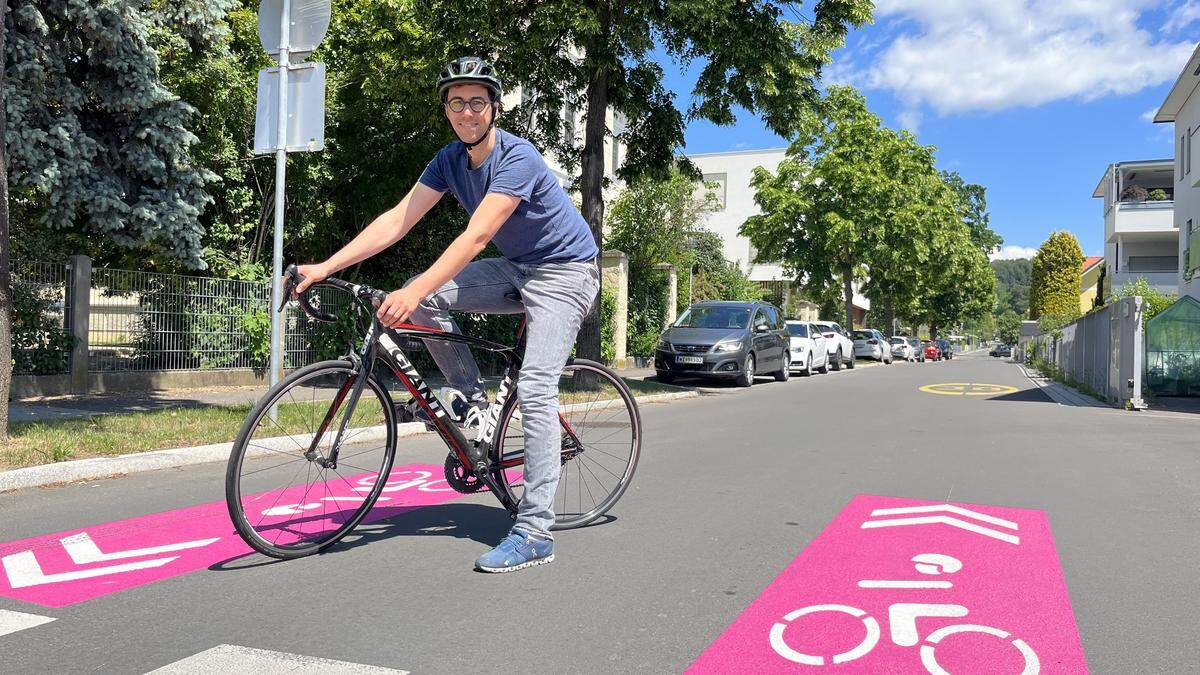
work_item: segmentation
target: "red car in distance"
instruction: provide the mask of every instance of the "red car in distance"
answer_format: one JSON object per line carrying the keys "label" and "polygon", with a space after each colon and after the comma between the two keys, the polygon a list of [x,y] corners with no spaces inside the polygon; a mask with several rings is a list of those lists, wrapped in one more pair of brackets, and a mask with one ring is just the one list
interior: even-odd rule
{"label": "red car in distance", "polygon": [[924,352],[926,360],[936,361],[941,359],[941,353],[936,343],[929,341],[924,341],[923,344]]}

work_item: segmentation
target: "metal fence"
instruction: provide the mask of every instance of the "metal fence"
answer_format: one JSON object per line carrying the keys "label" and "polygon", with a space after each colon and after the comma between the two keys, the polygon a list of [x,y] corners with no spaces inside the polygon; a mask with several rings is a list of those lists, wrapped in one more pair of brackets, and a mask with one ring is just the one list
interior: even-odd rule
{"label": "metal fence", "polygon": [[1142,319],[1144,303],[1140,296],[1120,299],[1071,323],[1056,331],[1039,334],[1031,340],[1034,356],[1053,365],[1067,381],[1114,404],[1123,405],[1127,402],[1136,407],[1143,407],[1142,378],[1144,357]]}
{"label": "metal fence", "polygon": [[56,373],[66,372],[72,344],[65,323],[67,265],[59,263],[13,261],[12,271],[13,331],[12,356],[14,363],[13,373],[19,375],[37,372]]}
{"label": "metal fence", "polygon": [[[87,328],[87,373],[151,371],[266,369],[269,359],[270,283],[99,268],[85,274]],[[74,300],[67,291],[75,282],[67,265],[48,263],[17,263],[14,275],[20,285],[36,291],[45,312],[60,330],[70,334]],[[301,367],[315,361],[314,340],[317,327],[293,304],[285,314],[285,368]],[[322,307],[337,313],[348,306],[349,298],[322,288],[318,293]],[[63,369],[19,368],[17,374],[66,372],[70,341],[62,355]],[[79,329],[76,341],[84,335]]]}

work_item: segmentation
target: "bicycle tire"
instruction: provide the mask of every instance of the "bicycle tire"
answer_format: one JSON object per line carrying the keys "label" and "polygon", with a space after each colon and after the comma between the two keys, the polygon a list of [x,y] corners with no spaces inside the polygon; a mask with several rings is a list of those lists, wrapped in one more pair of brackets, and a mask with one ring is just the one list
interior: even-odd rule
{"label": "bicycle tire", "polygon": [[[566,365],[560,383],[560,410],[585,448],[575,456],[562,461],[559,481],[555,496],[556,518],[552,531],[582,527],[601,517],[616,504],[630,484],[639,459],[642,436],[639,410],[632,393],[624,381],[614,372],[600,363],[577,358]],[[565,507],[569,496],[565,491],[570,463],[577,462],[575,477],[578,481],[580,501],[585,487],[591,493],[587,480],[589,476],[599,483],[598,468],[616,477],[614,455],[596,445],[615,442],[607,440],[620,433],[610,431],[609,435],[589,440],[584,438],[592,427],[611,427],[620,422],[622,409],[628,421],[628,454],[618,479],[602,498],[596,500],[585,510],[581,507],[575,511],[558,508],[560,495]],[[523,431],[516,430],[514,423],[519,408],[518,396],[514,395],[506,402],[497,431],[492,460],[499,467],[499,459],[517,451],[512,445],[518,437],[523,439]],[[596,391],[612,398],[597,398],[598,407],[586,401],[563,402],[563,381],[573,381],[578,373],[593,373],[600,383]],[[518,501],[515,476],[517,466],[509,469],[500,468],[493,472],[497,483],[507,489],[514,501]],[[589,415],[594,410],[616,410],[596,420],[599,425],[589,425]],[[570,418],[580,417],[581,411],[583,420],[574,421]],[[520,451],[524,449],[522,439]],[[601,455],[609,458],[600,460]]]}
{"label": "bicycle tire", "polygon": [[[396,447],[395,411],[387,389],[374,375],[370,376],[351,415],[352,422],[363,424],[381,420],[383,427],[350,427],[342,440],[351,440],[351,432],[371,438],[382,434],[382,444],[378,449],[378,469],[369,466],[375,461],[357,461],[368,468],[342,462],[367,453],[360,450],[357,455],[339,456],[340,469],[367,470],[363,477],[347,476],[336,468],[325,469],[302,454],[320,424],[318,416],[336,402],[335,421],[322,437],[321,444],[330,443],[345,410],[342,400],[316,400],[317,387],[341,387],[357,370],[350,361],[343,359],[316,363],[294,372],[271,388],[250,411],[232,448],[226,471],[226,502],[235,529],[246,543],[262,554],[279,559],[293,559],[317,553],[338,542],[357,526],[377,501],[391,471]],[[290,463],[300,463],[296,471],[305,470],[306,479],[316,474],[327,494],[313,503],[321,507],[322,520],[338,525],[330,532],[306,538],[304,523],[315,519],[315,507],[307,502],[313,482],[307,484],[298,504],[288,504],[299,489],[289,493],[290,487],[283,487],[265,511],[261,509],[271,493],[244,494],[256,481],[272,485],[275,480],[267,477],[248,483],[247,476],[286,466],[281,475],[291,471]],[[285,433],[292,427],[304,425],[307,419],[307,437],[291,437],[295,448],[282,440],[287,436],[259,438],[255,435],[264,419]],[[280,412],[276,421],[267,416],[271,407],[280,404],[291,406],[296,402],[294,393],[306,387],[312,391],[312,400]],[[299,535],[295,541],[287,541],[297,533],[286,521],[264,522],[267,517],[299,515]],[[263,456],[265,462],[276,462],[285,458],[278,455],[292,458],[280,464],[244,473],[249,463]],[[259,513],[258,522],[254,523],[246,508],[251,500]],[[274,541],[264,535],[263,528],[276,530]],[[342,504],[359,502],[357,507],[341,508]],[[289,497],[281,507],[278,503],[286,493]],[[335,509],[331,515],[328,510],[330,501]],[[337,497],[329,492],[345,493]],[[348,516],[343,512],[354,509]]]}

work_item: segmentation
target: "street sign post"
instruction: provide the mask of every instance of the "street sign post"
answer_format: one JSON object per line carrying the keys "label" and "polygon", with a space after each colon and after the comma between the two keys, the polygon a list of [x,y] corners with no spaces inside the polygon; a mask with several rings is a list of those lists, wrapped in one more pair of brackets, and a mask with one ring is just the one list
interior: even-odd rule
{"label": "street sign post", "polygon": [[[259,123],[265,128],[269,126],[260,117],[269,114],[271,97],[276,101],[273,150],[276,156],[276,167],[271,305],[272,309],[270,370],[269,381],[272,386],[281,379],[283,367],[283,312],[279,310],[282,298],[281,277],[285,204],[286,156],[288,151],[318,150],[323,148],[324,64],[309,64],[291,65],[291,58],[301,58],[312,52],[325,36],[330,20],[331,0],[263,0],[260,5],[258,26],[260,41],[268,54],[277,55],[279,68],[260,72],[256,120],[256,152],[260,146]],[[289,73],[298,68],[297,81],[303,83],[296,86],[296,100],[301,104],[294,115],[298,137],[290,136],[293,125],[290,121],[288,102],[293,88],[289,81]],[[305,111],[304,102],[310,102],[316,90],[321,104],[320,114]],[[302,124],[306,120],[311,121],[314,117],[319,119],[320,132],[313,134],[311,125]],[[304,139],[306,130],[311,138],[297,147],[288,142],[294,138]],[[260,145],[266,150],[269,144],[264,137]],[[275,418],[276,412],[273,406],[270,417]],[[270,70],[275,70],[276,76],[272,79]]]}

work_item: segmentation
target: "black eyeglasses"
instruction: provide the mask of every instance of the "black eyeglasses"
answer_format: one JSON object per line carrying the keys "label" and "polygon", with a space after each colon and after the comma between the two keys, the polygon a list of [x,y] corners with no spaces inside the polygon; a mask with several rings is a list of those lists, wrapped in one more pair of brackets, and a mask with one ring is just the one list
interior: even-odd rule
{"label": "black eyeglasses", "polygon": [[472,111],[476,113],[481,113],[490,105],[490,101],[481,97],[476,97],[472,98],[468,101],[457,97],[447,101],[445,104],[453,113],[462,113],[469,106]]}

